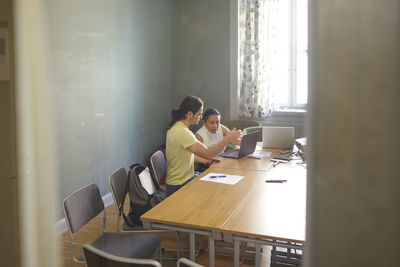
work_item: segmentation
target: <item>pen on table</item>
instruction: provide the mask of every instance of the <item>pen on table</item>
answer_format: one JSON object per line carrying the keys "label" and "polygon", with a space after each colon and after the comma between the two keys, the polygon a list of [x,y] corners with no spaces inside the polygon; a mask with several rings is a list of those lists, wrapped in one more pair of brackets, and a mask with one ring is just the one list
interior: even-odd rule
{"label": "pen on table", "polygon": [[222,178],[227,176],[225,175],[212,175],[214,176],[210,176],[210,178]]}
{"label": "pen on table", "polygon": [[281,161],[276,161],[273,163],[273,167],[276,167],[280,162]]}
{"label": "pen on table", "polygon": [[288,181],[286,180],[265,180],[265,182],[270,183],[283,183]]}

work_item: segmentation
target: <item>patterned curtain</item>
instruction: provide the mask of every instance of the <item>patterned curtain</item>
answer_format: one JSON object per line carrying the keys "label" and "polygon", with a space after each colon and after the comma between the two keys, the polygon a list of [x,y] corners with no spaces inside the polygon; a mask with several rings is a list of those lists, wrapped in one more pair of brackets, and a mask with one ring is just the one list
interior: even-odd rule
{"label": "patterned curtain", "polygon": [[240,82],[239,117],[259,118],[271,115],[273,108],[272,101],[273,93],[271,89],[272,76],[273,72],[273,58],[276,53],[276,25],[279,11],[278,0],[240,0],[239,28],[240,40]]}

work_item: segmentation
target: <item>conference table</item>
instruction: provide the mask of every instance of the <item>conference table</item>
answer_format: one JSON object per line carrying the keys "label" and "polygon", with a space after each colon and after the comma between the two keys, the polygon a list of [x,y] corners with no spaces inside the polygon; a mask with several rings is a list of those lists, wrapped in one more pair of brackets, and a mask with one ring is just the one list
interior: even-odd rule
{"label": "conference table", "polygon": [[[222,240],[233,243],[234,249],[234,265],[239,267],[239,247],[242,242],[255,243],[255,266],[260,266],[261,245],[277,246],[292,249],[301,249],[305,240],[306,178],[306,168],[296,163],[300,161],[291,160],[287,163],[280,163],[275,167],[271,161],[273,155],[280,154],[278,149],[265,149],[272,153],[270,157],[261,159],[246,157],[239,159],[221,158],[221,162],[214,164],[199,176],[162,202],[140,217],[147,229],[165,229],[189,233],[190,259],[195,261],[195,234],[208,236],[210,266],[214,266],[215,250],[215,240]],[[220,173],[245,177],[233,185],[199,180],[209,173]],[[287,182],[278,182],[283,180]]]}

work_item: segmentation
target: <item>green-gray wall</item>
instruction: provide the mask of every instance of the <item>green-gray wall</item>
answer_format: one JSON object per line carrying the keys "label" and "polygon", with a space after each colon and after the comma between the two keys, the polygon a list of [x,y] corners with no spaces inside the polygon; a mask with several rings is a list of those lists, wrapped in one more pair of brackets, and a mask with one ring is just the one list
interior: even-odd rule
{"label": "green-gray wall", "polygon": [[175,25],[175,1],[161,0],[129,0],[109,1],[105,0],[69,1],[59,1],[49,0],[47,11],[50,28],[49,35],[49,50],[50,80],[54,105],[59,159],[60,200],[79,188],[91,182],[96,183],[100,188],[102,196],[109,192],[108,179],[113,171],[122,166],[127,168],[134,163],[145,163],[150,152],[164,142],[166,128],[175,96],[174,91]]}
{"label": "green-gray wall", "polygon": [[49,28],[49,52],[50,80],[54,102],[55,122],[57,133],[60,187],[60,201],[75,190],[91,182],[96,183],[104,196],[109,192],[108,179],[113,171],[122,166],[128,168],[131,163],[146,163],[150,152],[165,141],[165,131],[170,119],[170,110],[178,105],[184,96],[191,94],[201,97],[205,102],[205,107],[217,107],[223,115],[229,114],[229,0],[127,0],[111,1],[101,0],[73,1],[47,0],[48,4],[46,9]]}
{"label": "green-gray wall", "polygon": [[221,113],[223,118],[229,116],[229,63],[230,48],[229,21],[230,16],[229,0],[177,0],[177,65],[176,82],[177,95],[181,98],[186,95],[191,94],[201,97],[205,103],[205,109],[211,107],[217,108]]}

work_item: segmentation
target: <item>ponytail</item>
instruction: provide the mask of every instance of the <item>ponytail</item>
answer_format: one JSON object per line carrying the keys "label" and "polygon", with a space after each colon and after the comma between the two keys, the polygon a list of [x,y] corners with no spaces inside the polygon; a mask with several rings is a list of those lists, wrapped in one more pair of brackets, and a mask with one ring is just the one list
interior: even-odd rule
{"label": "ponytail", "polygon": [[176,122],[183,118],[182,117],[180,113],[181,113],[179,109],[174,109],[171,111],[171,115],[172,119],[168,127],[169,130],[175,123]]}
{"label": "ponytail", "polygon": [[170,123],[168,127],[168,131],[178,120],[185,119],[187,113],[190,111],[194,114],[203,106],[203,102],[200,98],[193,96],[187,96],[181,103],[179,109],[173,109],[171,112],[171,116],[172,118]]}

